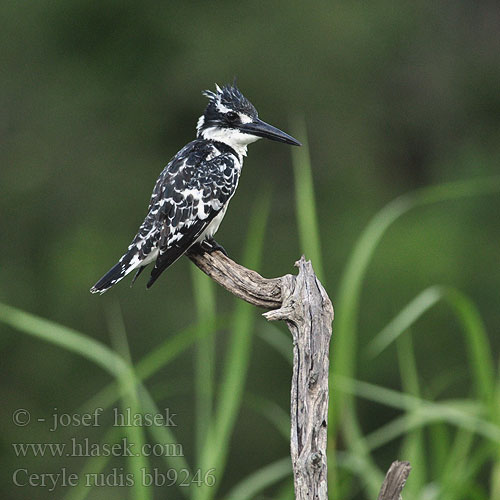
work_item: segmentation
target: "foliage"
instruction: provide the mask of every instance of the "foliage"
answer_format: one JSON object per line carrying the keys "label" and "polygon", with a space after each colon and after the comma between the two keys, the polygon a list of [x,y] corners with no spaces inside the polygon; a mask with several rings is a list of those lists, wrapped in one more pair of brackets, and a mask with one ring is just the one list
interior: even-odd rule
{"label": "foliage", "polygon": [[[12,470],[21,466],[40,473],[67,467],[80,472],[139,471],[142,467],[191,471],[217,463],[216,487],[168,488],[169,498],[291,498],[288,417],[291,342],[285,329],[263,321],[255,310],[231,299],[182,258],[148,293],[139,279],[132,290],[123,282],[103,297],[90,296],[87,289],[119,256],[141,221],[153,183],[163,164],[190,138],[205,102],[199,91],[238,78],[239,85],[267,121],[298,137],[306,146],[300,149],[263,141],[250,146],[240,186],[217,236],[231,255],[267,276],[285,275],[302,252],[312,260],[336,307],[332,345],[329,466],[331,499],[374,498],[384,472],[394,458],[409,459],[414,467],[404,493],[407,499],[500,499],[498,323],[499,178],[500,148],[498,6],[495,2],[410,2],[334,3],[274,2],[265,4],[165,2],[161,4],[80,0],[2,3],[0,159],[0,327],[5,467],[0,478],[1,490],[12,500],[36,494],[41,498],[164,498],[163,492],[144,488],[60,488],[55,493],[12,486]],[[94,442],[182,443],[185,455],[166,457],[86,457],[73,461],[63,457],[14,459],[9,443],[66,441],[85,432]],[[29,408],[34,417],[49,417],[56,409],[83,414],[97,408],[137,408],[153,414],[167,407],[178,414],[178,427],[114,428],[107,419],[96,429],[65,428],[54,434],[38,422],[20,429],[11,424],[15,408]]]}
{"label": "foliage", "polygon": [[[339,422],[347,449],[330,458],[333,482],[330,487],[344,498],[355,483],[340,478],[348,471],[346,478],[358,475],[369,496],[375,495],[383,475],[372,456],[373,451],[398,439],[401,449],[417,470],[405,491],[407,498],[479,498],[477,477],[490,460],[491,480],[490,498],[496,495],[500,429],[498,418],[500,383],[497,379],[487,335],[480,314],[470,299],[454,288],[438,286],[427,288],[400,311],[365,349],[372,359],[401,337],[399,356],[402,386],[406,393],[355,380],[354,355],[357,318],[360,314],[359,295],[367,265],[378,242],[395,219],[419,204],[500,191],[499,178],[432,187],[395,201],[381,211],[362,234],[348,264],[338,301],[342,321],[337,320],[334,368],[332,372],[330,439],[335,443],[338,415],[346,414]],[[231,437],[242,402],[251,351],[251,335],[255,318],[252,308],[239,302],[229,324],[232,334],[222,371],[220,388],[214,392],[215,354],[214,333],[217,328],[214,288],[196,273],[193,282],[199,312],[199,323],[168,339],[134,367],[131,363],[121,312],[115,307],[110,314],[110,327],[118,353],[83,334],[6,305],[0,305],[0,320],[14,328],[83,356],[112,374],[121,389],[124,406],[144,413],[158,411],[143,382],[197,341],[198,353],[196,366],[199,374],[196,408],[203,414],[203,420],[198,415],[198,446],[197,465],[201,470],[216,469],[218,481],[223,479]],[[427,311],[443,300],[449,303],[463,330],[476,392],[474,398],[435,401],[421,396],[415,354],[407,333]],[[232,488],[226,498],[249,499],[290,474],[290,465],[286,457],[255,471]],[[372,402],[398,409],[402,414],[367,435],[362,433],[353,397],[365,398]],[[259,267],[270,196],[258,198],[252,219],[244,262],[248,267]],[[261,398],[253,407],[278,428],[287,440],[286,418],[277,422],[272,404]],[[264,339],[290,362],[290,357],[279,344],[291,345],[279,329],[272,328]],[[82,407],[82,411],[96,403],[107,406],[114,402],[115,389],[107,387]],[[189,497],[202,500],[214,498],[216,486],[190,488]],[[300,232],[303,245],[310,245],[312,237],[319,258],[319,233],[310,230]],[[152,499],[152,490],[138,483],[131,494],[134,499]],[[147,467],[147,457],[129,458],[129,469],[139,475],[142,467]],[[108,462],[101,457],[90,458],[83,470],[103,470]],[[131,427],[128,432],[131,441],[143,445],[145,437],[141,427]],[[308,218],[315,219],[314,200],[298,197],[297,214],[305,206],[313,212]],[[68,492],[67,499],[84,499],[91,493],[92,489],[76,488]],[[170,443],[176,442],[174,435],[166,428],[159,428],[151,438],[167,438]],[[311,169],[304,156],[296,159],[296,171]],[[443,472],[435,478],[424,464],[426,456],[430,456],[433,469]],[[429,432],[436,442],[428,453],[423,430]],[[190,467],[181,456],[170,464],[184,470]],[[116,440],[121,436],[111,427],[104,438]],[[456,474],[457,467],[464,472],[457,481]],[[218,405],[212,406],[215,392]],[[451,430],[455,439],[448,439]],[[312,189],[305,192],[312,196]]]}

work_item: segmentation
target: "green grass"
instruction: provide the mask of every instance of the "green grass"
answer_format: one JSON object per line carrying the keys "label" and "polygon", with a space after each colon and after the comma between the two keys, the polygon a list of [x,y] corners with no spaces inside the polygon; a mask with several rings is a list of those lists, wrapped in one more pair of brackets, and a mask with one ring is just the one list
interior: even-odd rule
{"label": "green grass", "polygon": [[461,327],[464,337],[464,343],[470,359],[469,365],[471,370],[478,400],[483,402],[494,415],[495,408],[494,396],[495,378],[495,369],[487,334],[479,312],[472,301],[465,294],[451,287],[433,286],[421,292],[418,296],[402,309],[398,315],[377,335],[373,339],[367,347],[368,352],[373,356],[377,355],[403,334],[426,312],[441,301],[447,303],[450,307]]}
{"label": "green grass", "polygon": [[[368,269],[378,245],[394,222],[412,210],[450,200],[500,193],[500,177],[460,181],[426,188],[397,198],[374,216],[360,236],[346,264],[337,295],[330,384],[329,471],[331,497],[346,500],[352,497],[375,498],[388,465],[376,463],[375,455],[380,448],[397,443],[400,453],[395,457],[412,461],[413,470],[405,490],[405,499],[437,498],[450,500],[500,498],[500,384],[497,361],[492,353],[486,329],[479,310],[471,297],[450,285],[434,285],[423,290],[408,303],[399,305],[399,311],[365,347],[357,349],[358,327],[362,314],[361,295]],[[216,487],[179,488],[180,493],[195,500],[218,499],[218,489],[225,481],[232,487],[224,497],[230,500],[257,498],[274,487],[276,498],[289,498],[291,494],[291,469],[288,456],[264,465],[236,484],[226,477],[226,467],[238,415],[243,405],[267,420],[269,427],[287,442],[289,434],[288,410],[257,394],[248,394],[245,390],[254,332],[279,356],[291,363],[292,342],[285,330],[261,320],[256,329],[258,311],[239,300],[230,316],[217,314],[216,286],[193,266],[192,279],[197,316],[195,322],[167,339],[136,363],[132,363],[124,324],[117,304],[108,305],[112,349],[88,335],[0,303],[0,321],[19,331],[83,357],[109,374],[112,380],[88,401],[81,403],[80,413],[99,406],[107,409],[117,401],[137,412],[158,413],[157,405],[146,382],[193,346],[195,415],[193,435],[194,451],[192,464],[183,457],[164,457],[166,466],[181,469],[206,471],[215,468]],[[431,386],[423,388],[414,346],[420,340],[419,320],[434,308],[447,306],[450,321],[457,323],[463,348],[469,357],[465,369],[472,387],[471,394],[460,399],[444,399],[439,395],[454,379],[449,372],[433,379]],[[301,249],[312,261],[317,274],[324,279],[319,225],[314,196],[312,167],[306,147],[293,150],[297,222]],[[394,365],[398,367],[400,391],[357,380],[357,360],[376,363],[379,355],[392,344],[397,344]],[[259,269],[271,196],[266,193],[257,199],[252,213],[242,262],[245,266]],[[397,416],[367,434],[363,432],[356,402],[361,399],[393,409]],[[177,437],[169,427],[150,427],[147,434],[140,428],[127,429],[129,440],[141,444],[147,442],[177,443]],[[109,462],[103,456],[87,459],[82,471],[105,471]],[[81,500],[92,496],[92,489],[79,487],[66,492],[66,500]],[[137,485],[130,493],[132,499],[148,500],[153,497],[150,489]],[[143,456],[128,459],[128,470],[136,472],[149,464]],[[216,334],[226,327],[230,332],[220,340],[226,347],[222,357],[216,350]],[[102,439],[104,443],[117,441],[122,436],[111,427]],[[177,389],[167,382],[160,386],[162,396],[171,394]],[[304,140],[306,136],[304,125],[298,124],[294,132]],[[215,368],[218,362],[222,366],[218,378]],[[335,450],[338,441],[343,443],[343,450]],[[490,476],[485,485],[483,478],[488,472]]]}
{"label": "green grass", "polygon": [[204,440],[208,433],[209,423],[212,419],[215,377],[215,336],[208,334],[215,330],[216,320],[216,296],[214,283],[194,266],[191,267],[193,288],[199,324],[197,339],[194,371],[195,385],[195,433],[197,462],[201,461]]}
{"label": "green grass", "polygon": [[[369,345],[366,351],[373,357],[397,338],[401,383],[406,393],[391,393],[391,401],[401,404],[409,395],[420,396],[417,364],[409,337],[400,337],[428,310],[440,302],[448,303],[464,335],[464,348],[469,356],[469,367],[475,388],[476,401],[474,405],[445,402],[432,404],[419,398],[412,400],[411,408],[401,407],[405,414],[367,436],[363,435],[357,414],[353,389],[362,384],[356,381],[357,327],[361,313],[360,297],[369,264],[379,243],[393,223],[409,211],[428,205],[464,198],[500,193],[500,176],[461,181],[425,188],[398,198],[390,203],[375,216],[360,236],[346,265],[336,297],[336,317],[333,342],[334,346],[330,383],[334,389],[330,399],[329,436],[331,453],[339,431],[347,446],[349,462],[363,465],[359,477],[365,487],[368,498],[377,496],[384,471],[374,463],[372,451],[399,437],[403,437],[401,451],[415,463],[422,465],[409,481],[408,498],[417,498],[431,481],[436,481],[427,471],[424,428],[437,435],[440,421],[458,429],[454,440],[448,443],[443,439],[436,438],[446,449],[437,449],[435,453],[436,466],[444,470],[442,482],[438,480],[436,484],[444,498],[461,498],[460,494],[472,492],[472,483],[452,481],[449,471],[466,469],[467,461],[480,462],[472,448],[471,436],[479,432],[489,448],[495,450],[498,445],[500,413],[500,385],[484,325],[479,312],[472,301],[458,290],[451,287],[435,286],[424,291],[405,307]],[[293,150],[298,225],[302,248],[307,250],[314,256],[313,265],[322,272],[323,266],[319,249],[320,243],[312,180],[312,174],[307,149],[300,151]],[[500,498],[499,466],[494,465],[491,482],[491,498]],[[334,467],[330,467],[330,490],[334,497],[339,493],[338,485],[341,481]],[[388,395],[379,388],[370,387],[370,397]],[[338,385],[348,380],[352,381],[351,391]],[[500,454],[491,451],[490,460],[498,462]],[[305,137],[305,127],[301,126],[299,137]],[[456,465],[445,467],[444,460]],[[454,453],[454,457],[450,462],[449,453]]]}
{"label": "green grass", "polygon": [[315,272],[324,285],[326,285],[323,270],[323,262],[321,248],[319,224],[314,193],[313,177],[308,145],[307,132],[304,119],[295,119],[294,135],[301,138],[302,143],[302,147],[293,149],[292,159],[294,176],[296,216],[299,234],[301,250],[304,254],[314,265]]}
{"label": "green grass", "polygon": [[[112,344],[115,350],[129,366],[125,377],[119,378],[119,386],[122,403],[122,410],[130,409],[131,414],[140,414],[142,409],[140,402],[139,391],[139,387],[136,383],[136,378],[133,367],[123,317],[119,305],[116,301],[112,307],[108,309],[108,323]],[[149,470],[149,458],[141,453],[136,456],[131,456],[127,458],[128,472],[132,474],[135,478],[140,478],[142,469]],[[128,442],[133,443],[138,450],[142,449],[146,441],[145,428],[138,426],[128,426],[124,428]],[[135,481],[132,487],[134,497],[139,500],[152,500],[152,490],[142,483],[142,481]]]}
{"label": "green grass", "polygon": [[[214,415],[209,424],[199,464],[201,470],[215,469],[218,480],[215,486],[209,487],[204,485],[194,490],[193,497],[197,500],[207,500],[213,498],[216,493],[218,485],[222,478],[229,449],[230,439],[242,401],[242,397],[247,374],[251,351],[252,333],[256,315],[253,307],[246,303],[239,301],[236,306],[234,314],[230,337],[225,358],[220,386],[217,391],[217,404]],[[262,257],[264,237],[270,202],[270,192],[257,199],[251,220],[246,247],[242,261],[243,265],[253,269],[258,268]]]}
{"label": "green grass", "polygon": [[[489,178],[460,181],[421,189],[413,193],[399,197],[384,208],[374,217],[360,236],[350,257],[342,277],[335,306],[337,311],[335,326],[335,359],[331,373],[331,384],[338,377],[356,378],[357,327],[361,313],[360,304],[360,297],[368,266],[381,239],[392,224],[409,211],[424,206],[464,198],[489,194],[498,194],[500,190],[500,177]],[[334,443],[339,428],[350,452],[355,454],[365,465],[365,473],[359,478],[365,485],[368,496],[376,496],[380,485],[382,471],[373,461],[367,441],[363,436],[357,415],[353,395],[347,392],[339,391],[331,399],[329,426],[330,439]],[[483,403],[487,399],[491,417],[498,413],[494,408],[498,403],[498,396],[494,396],[493,388],[498,386],[488,351],[484,341],[485,337],[480,318],[475,310],[462,294],[451,292],[448,296],[453,305],[454,312],[461,322],[466,323],[467,346],[475,376],[476,385]],[[421,297],[409,314],[415,316],[418,308],[426,309]],[[387,342],[387,329],[376,348],[380,349],[380,342]],[[451,425],[456,425],[456,421],[450,419]],[[403,316],[408,314],[408,310],[403,310]],[[400,317],[397,321],[403,322],[404,318]],[[406,424],[399,422],[400,427]],[[427,297],[432,303],[432,297]]]}
{"label": "green grass", "polygon": [[242,481],[230,490],[226,497],[227,500],[251,500],[255,498],[257,494],[274,484],[278,481],[291,475],[291,464],[289,456],[267,465],[249,475],[246,479]]}
{"label": "green grass", "polygon": [[[18,330],[82,356],[111,374],[115,380],[79,408],[82,413],[98,406],[108,408],[121,396],[124,407],[130,407],[133,413],[159,413],[157,406],[143,383],[193,345],[197,345],[196,365],[198,386],[195,392],[198,407],[206,419],[202,429],[198,429],[199,448],[198,465],[204,471],[215,468],[218,481],[222,478],[231,437],[242,400],[251,348],[251,337],[255,316],[253,307],[239,301],[231,319],[215,316],[215,294],[212,286],[197,269],[193,276],[199,321],[168,339],[133,366],[130,359],[124,325],[117,304],[110,308],[109,318],[114,350],[82,333],[9,306],[0,303],[0,321]],[[255,210],[251,216],[248,239],[242,262],[249,267],[258,268],[262,253],[265,228],[270,205],[270,192],[256,199]],[[220,387],[217,393],[217,406],[212,410],[212,398],[214,391],[214,334],[216,330],[228,325],[232,327]],[[175,444],[177,440],[169,427],[152,427],[148,428],[153,442]],[[198,487],[190,489],[178,488],[183,494],[197,498],[212,498],[216,491],[215,487]],[[103,456],[88,459],[83,471],[99,472],[109,463]],[[129,441],[141,446],[146,440],[142,427],[127,428]],[[192,470],[183,457],[164,457],[167,467]],[[151,498],[151,491],[137,483],[133,490],[131,498],[145,500]],[[137,474],[140,469],[148,464],[144,456],[129,458],[129,469]],[[91,493],[91,488],[79,488],[68,492],[67,499],[84,499]],[[275,470],[281,474],[281,470],[271,467],[268,471],[257,475],[258,483],[264,486]],[[109,429],[104,442],[111,442],[118,437],[114,429]],[[200,345],[208,349],[209,354],[200,349]],[[197,419],[198,426],[202,426],[201,419]]]}

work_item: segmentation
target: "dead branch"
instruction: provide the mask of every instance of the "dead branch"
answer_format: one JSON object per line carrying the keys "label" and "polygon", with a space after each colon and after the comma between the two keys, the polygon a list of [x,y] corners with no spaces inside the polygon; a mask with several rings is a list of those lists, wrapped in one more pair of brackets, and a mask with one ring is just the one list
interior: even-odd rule
{"label": "dead branch", "polygon": [[378,500],[401,500],[401,492],[405,484],[411,470],[410,463],[405,461],[394,461],[391,465],[387,473],[379,494]]}
{"label": "dead branch", "polygon": [[327,464],[326,447],[327,443],[329,346],[332,331],[333,307],[329,298],[314,272],[311,263],[303,257],[295,264],[299,269],[298,276],[286,275],[279,278],[267,279],[229,259],[218,250],[210,254],[203,252],[191,252],[187,255],[201,270],[234,295],[254,305],[272,310],[263,315],[269,320],[284,320],[293,337],[293,370],[291,394],[291,454],[295,488],[295,499],[300,500],[327,500]]}
{"label": "dead branch", "polygon": [[[291,393],[291,453],[296,500],[327,500],[327,463],[326,450],[327,440],[329,347],[334,313],[330,299],[315,274],[310,262],[303,257],[295,264],[299,269],[298,276],[288,275],[277,278],[268,279],[238,264],[217,250],[211,254],[191,252],[187,255],[198,267],[216,282],[234,295],[254,305],[272,310],[263,314],[269,320],[284,320],[293,337],[293,371]],[[400,500],[402,490],[411,469],[409,462],[396,461],[390,467],[381,488],[378,500]]]}

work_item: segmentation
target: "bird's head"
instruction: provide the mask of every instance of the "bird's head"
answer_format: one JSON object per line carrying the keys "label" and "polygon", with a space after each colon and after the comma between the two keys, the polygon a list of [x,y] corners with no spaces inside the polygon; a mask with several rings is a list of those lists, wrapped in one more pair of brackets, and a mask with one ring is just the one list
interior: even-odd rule
{"label": "bird's head", "polygon": [[203,94],[209,98],[209,103],[204,113],[199,119],[197,127],[198,137],[225,143],[245,154],[247,145],[261,138],[265,138],[293,145],[302,145],[296,139],[259,119],[257,111],[251,102],[246,99],[234,83],[232,87],[228,85],[221,88],[216,84],[216,92],[206,90]]}

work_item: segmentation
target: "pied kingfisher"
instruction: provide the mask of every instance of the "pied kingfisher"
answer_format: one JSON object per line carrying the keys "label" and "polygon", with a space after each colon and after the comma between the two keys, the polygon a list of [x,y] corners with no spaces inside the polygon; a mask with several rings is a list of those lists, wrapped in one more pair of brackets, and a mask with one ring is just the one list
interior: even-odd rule
{"label": "pied kingfisher", "polygon": [[293,145],[301,145],[296,139],[259,119],[255,107],[245,98],[234,83],[221,88],[216,86],[216,92],[208,91],[202,92],[209,99],[209,103],[197,124],[197,137],[178,152],[160,174],[153,191],[146,217],[127,251],[120,259],[91,289],[91,293],[103,293],[132,271],[137,270],[132,283],[148,264],[155,261],[147,287],[151,286],[165,269],[196,244],[204,251],[225,250],[212,239],[225,214],[229,202],[236,190],[248,144],[256,141],[261,137]]}

